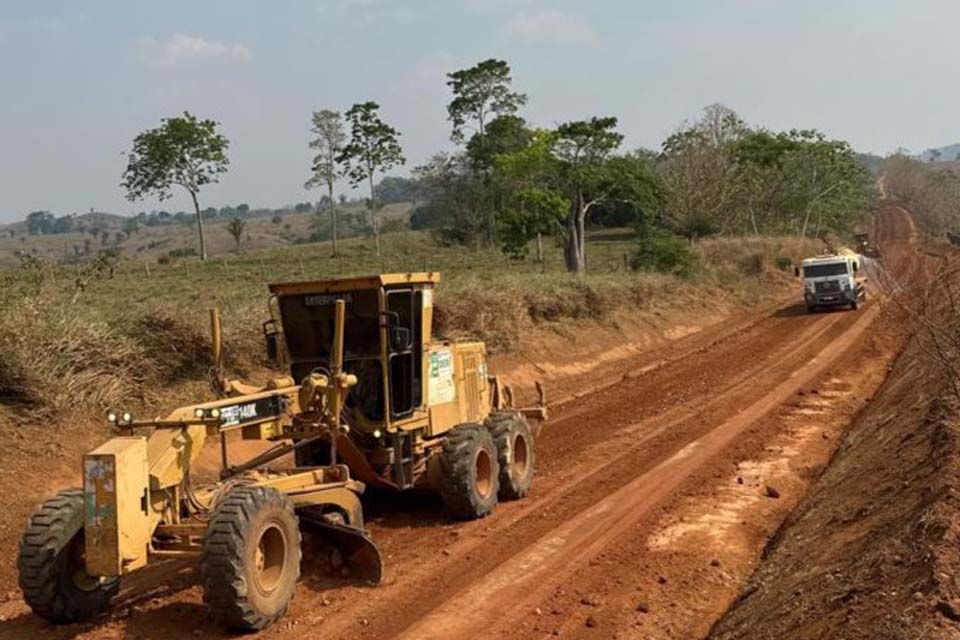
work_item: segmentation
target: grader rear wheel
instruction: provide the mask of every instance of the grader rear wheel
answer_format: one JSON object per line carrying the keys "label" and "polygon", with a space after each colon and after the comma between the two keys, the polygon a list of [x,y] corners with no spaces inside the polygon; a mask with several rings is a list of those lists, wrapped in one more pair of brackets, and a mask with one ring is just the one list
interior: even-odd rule
{"label": "grader rear wheel", "polygon": [[441,459],[442,478],[441,485],[441,497],[448,513],[458,519],[476,519],[488,515],[497,503],[499,467],[496,446],[491,435],[487,429],[477,424],[465,424],[454,428],[445,437]]}
{"label": "grader rear wheel", "polygon": [[42,505],[32,514],[20,542],[18,561],[19,581],[25,601],[37,615],[55,624],[68,624],[89,620],[106,610],[119,589],[119,578],[101,578],[87,574],[85,562],[84,515],[84,499],[82,489],[70,489],[62,492]]}
{"label": "grader rear wheel", "polygon": [[535,456],[534,439],[525,418],[520,413],[492,413],[487,422],[497,448],[499,468],[499,499],[504,501],[520,499],[526,496],[532,485],[535,472]]}
{"label": "grader rear wheel", "polygon": [[211,517],[203,544],[201,560],[205,602],[211,607],[214,617],[221,619],[229,626],[241,630],[257,630],[265,628],[284,615],[293,596],[300,570],[301,538],[298,519],[289,500],[276,489],[252,486],[233,488]]}

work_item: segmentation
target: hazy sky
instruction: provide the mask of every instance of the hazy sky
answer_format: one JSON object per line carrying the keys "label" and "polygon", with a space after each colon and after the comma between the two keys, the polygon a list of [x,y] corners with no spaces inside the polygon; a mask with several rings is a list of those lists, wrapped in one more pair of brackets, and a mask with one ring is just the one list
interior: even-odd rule
{"label": "hazy sky", "polygon": [[[409,169],[437,150],[450,148],[445,73],[490,57],[504,58],[512,65],[515,87],[530,96],[523,115],[539,126],[595,115],[617,115],[628,146],[658,147],[665,136],[712,101],[729,105],[751,124],[773,128],[816,127],[863,150],[884,154],[901,145],[915,151],[960,140],[960,38],[960,3],[955,0],[726,0],[539,0],[247,0],[132,2],[125,0],[92,2],[4,0],[0,9],[0,222],[17,219],[38,208],[63,213],[93,209],[124,213],[157,207],[157,202],[128,203],[118,185],[131,139],[137,132],[185,109],[218,120],[231,142],[229,174],[201,195],[203,206],[247,202],[254,206],[278,206],[315,197],[302,190],[311,157],[306,146],[311,110],[341,108],[370,99],[381,102],[383,117],[401,131]],[[189,209],[189,199],[181,194],[162,206],[168,210]]]}

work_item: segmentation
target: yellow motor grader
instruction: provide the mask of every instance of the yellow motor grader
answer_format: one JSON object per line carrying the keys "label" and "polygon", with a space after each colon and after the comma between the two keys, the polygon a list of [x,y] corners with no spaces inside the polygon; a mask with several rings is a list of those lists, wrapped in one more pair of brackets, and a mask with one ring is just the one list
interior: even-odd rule
{"label": "yellow motor grader", "polygon": [[[543,394],[535,408],[514,409],[509,389],[488,373],[483,342],[435,342],[432,338],[432,296],[439,274],[413,273],[271,285],[271,319],[263,325],[268,352],[284,356],[292,373],[256,388],[221,376],[220,320],[212,311],[217,400],[180,408],[160,419],[141,420],[124,411],[111,411],[107,418],[120,434],[83,457],[83,488],[61,492],[35,510],[21,539],[18,566],[24,599],[36,614],[58,624],[87,620],[106,610],[119,588],[120,577],[162,558],[198,558],[204,598],[214,617],[238,630],[260,630],[284,615],[295,590],[301,559],[301,525],[317,532],[337,550],[332,556],[360,579],[377,584],[382,576],[381,556],[365,530],[360,497],[367,484],[393,489],[427,488],[438,490],[449,513],[461,519],[488,515],[498,500],[524,497],[534,475],[534,436],[528,418],[538,427],[546,417]],[[221,461],[220,480],[203,486],[190,473],[208,438],[219,438]],[[277,442],[250,460],[233,463],[229,443],[236,438]],[[294,465],[279,462],[293,454]]]}

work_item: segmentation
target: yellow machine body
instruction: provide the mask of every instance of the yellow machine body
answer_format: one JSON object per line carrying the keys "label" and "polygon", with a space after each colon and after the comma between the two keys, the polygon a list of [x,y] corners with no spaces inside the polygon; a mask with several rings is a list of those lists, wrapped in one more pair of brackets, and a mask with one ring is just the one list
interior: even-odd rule
{"label": "yellow machine body", "polygon": [[[483,424],[493,411],[504,407],[506,392],[488,370],[486,347],[481,341],[443,341],[434,339],[434,291],[441,278],[435,271],[276,284],[270,285],[277,317],[270,319],[271,326],[279,326],[292,378],[297,379],[327,368],[333,305],[342,301],[346,308],[344,369],[359,380],[347,400],[346,413],[350,431],[338,439],[338,451],[354,477],[379,487],[404,489],[416,486],[435,486],[440,437],[461,424]],[[541,421],[546,415],[543,405],[525,413]]]}

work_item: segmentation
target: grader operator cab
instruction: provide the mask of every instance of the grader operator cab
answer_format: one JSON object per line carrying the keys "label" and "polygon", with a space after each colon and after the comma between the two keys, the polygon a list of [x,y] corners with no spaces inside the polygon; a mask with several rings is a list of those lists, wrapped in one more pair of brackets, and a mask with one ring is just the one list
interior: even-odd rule
{"label": "grader operator cab", "polygon": [[[521,498],[529,489],[534,473],[534,440],[526,418],[546,419],[544,403],[530,409],[513,409],[510,391],[487,373],[483,343],[432,342],[432,297],[438,274],[403,274],[271,286],[273,318],[264,325],[269,350],[287,355],[292,373],[256,387],[222,377],[219,314],[212,312],[217,399],[177,409],[161,418],[142,420],[125,411],[111,411],[107,418],[118,435],[82,458],[82,489],[65,490],[40,506],[30,518],[20,544],[18,567],[24,600],[36,614],[54,623],[82,622],[103,612],[117,593],[121,577],[161,558],[198,559],[205,601],[214,617],[239,630],[268,627],[285,613],[296,587],[301,561],[301,525],[314,531],[332,545],[331,565],[370,583],[381,581],[381,555],[366,533],[359,496],[368,484],[399,490],[418,487],[438,489],[449,512],[459,518],[482,517],[501,499]],[[209,437],[219,439],[221,462],[220,480],[202,486],[190,471]],[[229,443],[236,438],[277,442],[252,460],[232,462]],[[294,465],[270,465],[293,453]]]}
{"label": "grader operator cab", "polygon": [[534,470],[534,435],[528,420],[537,428],[547,415],[542,391],[538,406],[525,409],[513,408],[509,390],[488,373],[484,343],[433,341],[433,294],[440,274],[418,273],[271,285],[279,325],[293,378],[298,379],[329,369],[334,304],[343,300],[347,310],[343,371],[355,376],[358,384],[347,398],[342,420],[348,426],[331,441],[326,437],[296,450],[299,465],[323,465],[338,461],[349,467],[353,476],[368,484],[387,489],[428,488],[438,490],[449,513],[458,518],[479,518],[490,512],[498,500],[522,498],[531,486]]}

